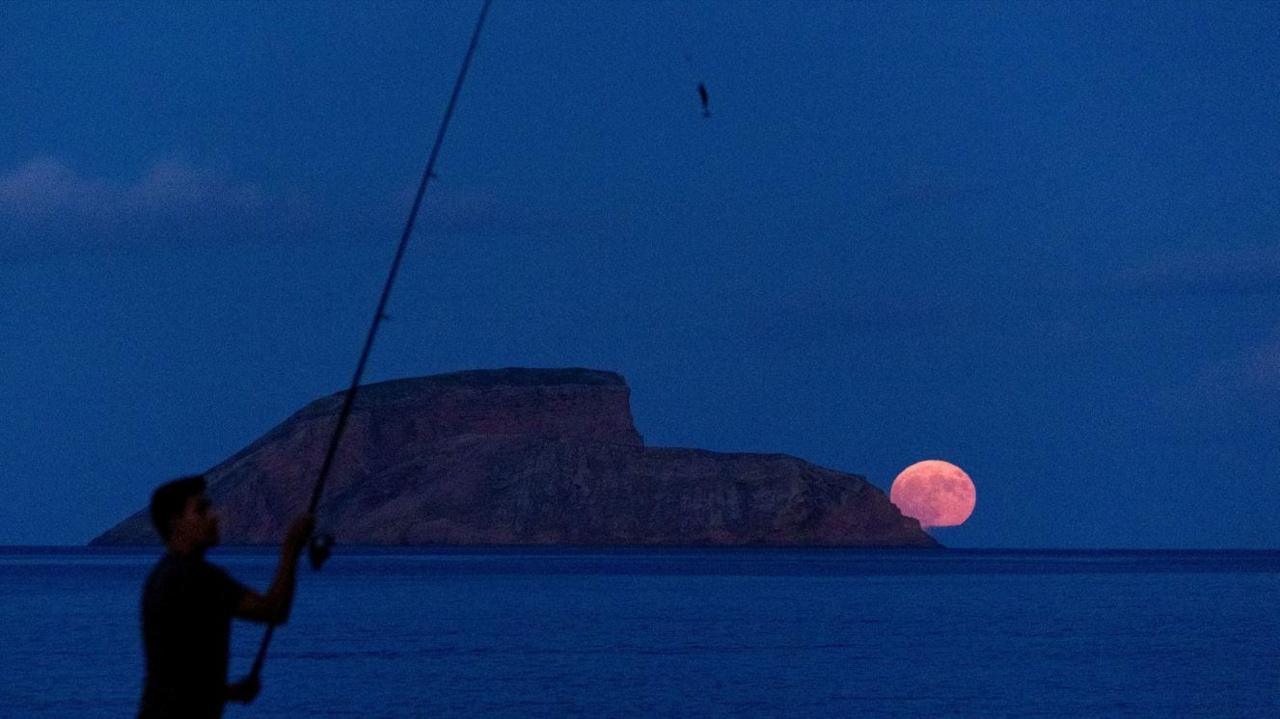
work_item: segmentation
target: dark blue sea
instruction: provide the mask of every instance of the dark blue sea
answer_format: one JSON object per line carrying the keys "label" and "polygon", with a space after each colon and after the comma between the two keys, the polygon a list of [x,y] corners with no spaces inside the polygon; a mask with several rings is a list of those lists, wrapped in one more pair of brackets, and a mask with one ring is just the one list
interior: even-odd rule
{"label": "dark blue sea", "polygon": [[[257,703],[227,708],[227,717],[897,717],[1280,717],[1280,552],[1078,552],[919,550],[585,550],[387,551],[346,549],[317,574],[304,568],[292,621],[277,632]],[[142,673],[138,593],[155,551],[0,549],[0,717],[128,717],[135,711]],[[252,586],[267,586],[275,554],[219,549],[209,557]],[[249,668],[261,628],[237,623],[233,639],[232,678]]]}

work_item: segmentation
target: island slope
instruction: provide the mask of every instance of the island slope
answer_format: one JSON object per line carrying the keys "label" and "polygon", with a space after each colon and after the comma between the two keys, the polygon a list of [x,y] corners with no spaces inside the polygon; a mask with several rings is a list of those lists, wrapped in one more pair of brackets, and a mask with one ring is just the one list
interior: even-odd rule
{"label": "island slope", "polygon": [[[934,540],[862,477],[819,467],[792,456],[648,447],[633,425],[626,382],[617,374],[593,369],[510,369],[469,371],[362,386],[319,512],[319,525],[347,544],[430,545],[611,545],[938,546]],[[230,544],[278,543],[290,518],[304,510],[343,397],[337,393],[311,403],[241,451],[206,472],[212,497],[221,510],[223,542]],[[144,508],[93,540],[94,545],[155,544],[157,540]]]}

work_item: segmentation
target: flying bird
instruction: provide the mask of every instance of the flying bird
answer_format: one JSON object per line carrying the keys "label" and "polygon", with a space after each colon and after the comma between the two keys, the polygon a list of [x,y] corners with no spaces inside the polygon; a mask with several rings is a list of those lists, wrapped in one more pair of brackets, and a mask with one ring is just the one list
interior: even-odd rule
{"label": "flying bird", "polygon": [[697,89],[701,101],[703,118],[710,118],[709,103],[709,98],[707,89],[704,83],[699,82]]}

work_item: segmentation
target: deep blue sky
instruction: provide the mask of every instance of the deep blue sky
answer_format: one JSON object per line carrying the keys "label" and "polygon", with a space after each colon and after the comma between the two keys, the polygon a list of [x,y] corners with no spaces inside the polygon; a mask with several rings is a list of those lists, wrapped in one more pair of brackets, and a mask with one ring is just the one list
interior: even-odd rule
{"label": "deep blue sky", "polygon": [[[789,453],[865,477],[886,490],[899,469],[922,458],[945,458],[968,470],[979,490],[973,519],[937,535],[951,546],[1064,547],[1278,547],[1280,532],[1280,42],[1280,4],[1202,3],[556,4],[497,0],[465,92],[368,376],[370,380],[497,366],[588,366],[620,371],[630,382],[637,425],[650,444]],[[0,543],[81,543],[143,504],[158,481],[214,465],[310,400],[344,387],[479,3],[440,4],[0,4],[0,378]],[[698,116],[697,81],[710,88],[713,118]]]}

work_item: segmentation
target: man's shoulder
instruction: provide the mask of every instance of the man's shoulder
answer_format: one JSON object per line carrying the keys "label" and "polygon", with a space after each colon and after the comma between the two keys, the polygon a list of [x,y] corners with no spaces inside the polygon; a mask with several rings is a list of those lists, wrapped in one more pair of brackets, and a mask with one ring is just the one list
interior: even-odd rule
{"label": "man's shoulder", "polygon": [[179,570],[176,556],[167,552],[160,556],[152,566],[148,574],[146,583],[150,585],[159,581],[166,579]]}
{"label": "man's shoulder", "polygon": [[169,586],[214,581],[223,581],[228,576],[224,570],[208,562],[201,556],[182,556],[170,552],[164,554],[153,566],[146,581],[147,590],[160,590]]}
{"label": "man's shoulder", "polygon": [[166,608],[207,606],[211,604],[225,611],[231,611],[248,589],[219,567],[198,556],[182,556],[169,553],[160,559],[153,568],[145,584],[143,592],[143,611],[167,611]]}

